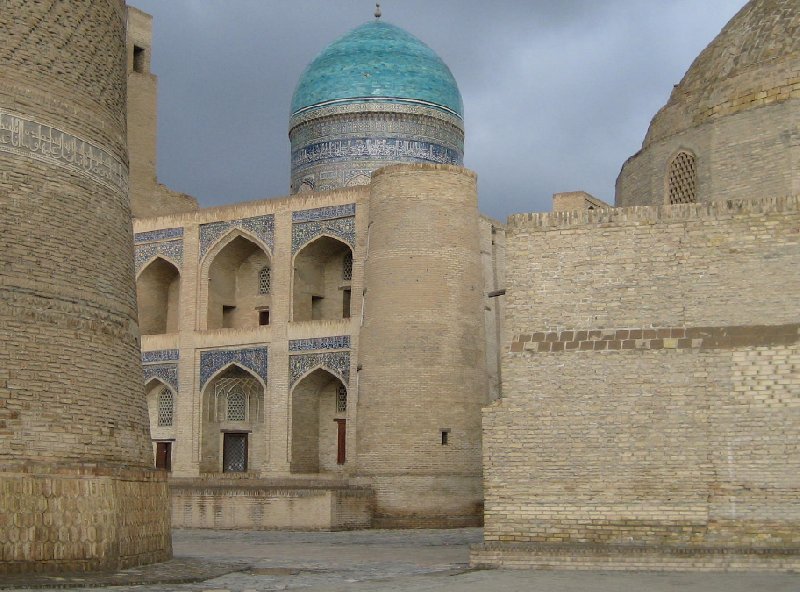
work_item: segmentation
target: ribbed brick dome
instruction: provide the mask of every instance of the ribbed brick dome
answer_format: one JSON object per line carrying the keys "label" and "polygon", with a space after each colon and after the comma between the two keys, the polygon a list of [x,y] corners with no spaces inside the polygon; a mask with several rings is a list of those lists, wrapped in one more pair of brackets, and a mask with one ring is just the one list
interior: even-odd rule
{"label": "ribbed brick dome", "polygon": [[645,146],[670,134],[703,122],[707,118],[720,116],[797,96],[800,77],[800,0],[751,0],[728,23],[719,34],[694,61],[682,80],[674,89],[667,104],[654,118],[644,144]]}

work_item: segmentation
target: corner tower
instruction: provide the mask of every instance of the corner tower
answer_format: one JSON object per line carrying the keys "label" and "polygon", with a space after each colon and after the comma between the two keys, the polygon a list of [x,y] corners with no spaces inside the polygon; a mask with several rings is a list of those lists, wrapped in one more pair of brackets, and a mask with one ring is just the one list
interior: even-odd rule
{"label": "corner tower", "polygon": [[472,526],[482,524],[481,447],[481,407],[489,402],[485,358],[483,283],[478,221],[476,175],[465,168],[445,165],[415,164],[390,166],[375,172],[370,187],[368,247],[364,265],[364,308],[359,347],[357,457],[357,474],[368,479],[377,494],[373,524],[378,527],[449,527]]}
{"label": "corner tower", "polygon": [[171,556],[168,490],[165,473],[154,469],[143,388],[134,289],[126,139],[125,0],[74,0],[54,3],[11,0],[3,4],[3,26],[0,33],[0,337],[0,574],[114,569],[164,560]]}
{"label": "corner tower", "polygon": [[445,63],[424,43],[402,29],[376,18],[346,34],[326,48],[304,71],[294,92],[289,130],[291,145],[291,193],[328,190],[342,187],[367,184],[373,171],[388,165],[403,163],[462,164],[464,148],[463,102],[455,80]]}

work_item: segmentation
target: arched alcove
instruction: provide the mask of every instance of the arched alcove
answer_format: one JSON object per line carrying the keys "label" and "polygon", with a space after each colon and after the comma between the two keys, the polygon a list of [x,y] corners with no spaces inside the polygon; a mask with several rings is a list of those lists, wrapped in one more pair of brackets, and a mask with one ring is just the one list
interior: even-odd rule
{"label": "arched alcove", "polygon": [[177,398],[174,389],[160,380],[154,378],[145,385],[145,390],[150,423],[150,432],[153,439],[153,448],[155,467],[170,471],[172,467],[173,449],[175,438],[177,419]]}
{"label": "arched alcove", "polygon": [[263,468],[265,456],[264,386],[258,378],[248,370],[236,365],[231,365],[211,379],[203,390],[202,430],[200,472],[256,472]]}
{"label": "arched alcove", "polygon": [[[335,320],[350,317],[351,297],[350,286],[351,282],[347,272],[352,273],[352,251],[348,245],[341,241],[327,236],[323,236],[311,242],[300,250],[294,259],[293,304],[293,321],[326,320]],[[350,263],[348,269],[347,262],[348,258]]]}
{"label": "arched alcove", "polygon": [[179,326],[180,272],[176,266],[161,257],[157,257],[146,266],[139,275],[136,282],[140,332],[144,335],[152,335],[178,332]]}
{"label": "arched alcove", "polygon": [[229,328],[249,328],[267,324],[269,320],[270,295],[271,289],[264,290],[265,269],[270,270],[270,257],[260,246],[242,235],[238,235],[231,240],[216,254],[208,267],[208,299],[207,328],[211,330]]}
{"label": "arched alcove", "polygon": [[330,472],[339,470],[346,460],[345,444],[346,440],[347,389],[340,379],[325,369],[318,368],[301,379],[292,389],[291,400],[291,473],[309,473]]}

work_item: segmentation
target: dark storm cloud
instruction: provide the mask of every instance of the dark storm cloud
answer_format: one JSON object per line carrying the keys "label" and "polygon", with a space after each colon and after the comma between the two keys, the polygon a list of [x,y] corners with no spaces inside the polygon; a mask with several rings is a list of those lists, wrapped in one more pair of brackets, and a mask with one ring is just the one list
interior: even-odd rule
{"label": "dark storm cloud", "polygon": [[[408,30],[436,50],[453,71],[464,97],[467,139],[465,164],[479,173],[481,211],[500,219],[514,212],[548,210],[553,192],[582,189],[613,203],[615,179],[624,160],[639,149],[651,117],[661,107],[696,55],[709,43],[746,0],[528,0],[488,2],[484,0],[384,0],[383,18]],[[291,95],[302,70],[328,43],[372,17],[375,3],[359,0],[134,0],[129,3],[154,15],[153,71],[159,76],[159,179],[173,188],[197,196],[203,206],[284,195],[288,192],[289,166],[288,120]]]}

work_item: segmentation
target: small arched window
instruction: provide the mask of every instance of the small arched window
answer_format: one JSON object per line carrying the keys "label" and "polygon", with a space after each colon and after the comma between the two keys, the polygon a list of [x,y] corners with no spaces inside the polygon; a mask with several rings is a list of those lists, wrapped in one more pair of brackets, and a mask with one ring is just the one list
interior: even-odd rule
{"label": "small arched window", "polygon": [[247,396],[243,391],[237,388],[231,391],[227,394],[226,417],[227,421],[246,421],[247,413]]}
{"label": "small arched window", "polygon": [[352,281],[353,261],[353,257],[352,252],[348,252],[343,256],[342,272],[342,276],[343,280],[348,281]]}
{"label": "small arched window", "polygon": [[173,425],[174,417],[174,396],[172,391],[168,388],[164,387],[159,394],[157,400],[157,423],[159,427],[169,427]]}
{"label": "small arched window", "polygon": [[264,266],[259,272],[259,294],[270,294],[271,290],[271,268],[268,266]]}
{"label": "small arched window", "polygon": [[692,153],[685,151],[680,151],[673,159],[670,164],[668,174],[668,204],[678,204],[693,203],[697,201],[696,196],[696,166],[695,157]]}
{"label": "small arched window", "polygon": [[347,409],[347,390],[344,385],[340,384],[337,390],[336,405],[336,409],[337,413],[346,413]]}

